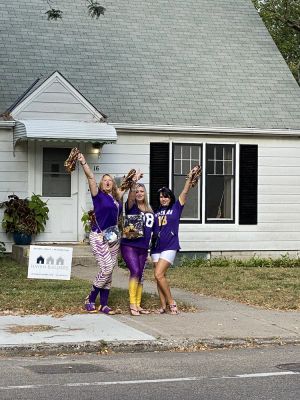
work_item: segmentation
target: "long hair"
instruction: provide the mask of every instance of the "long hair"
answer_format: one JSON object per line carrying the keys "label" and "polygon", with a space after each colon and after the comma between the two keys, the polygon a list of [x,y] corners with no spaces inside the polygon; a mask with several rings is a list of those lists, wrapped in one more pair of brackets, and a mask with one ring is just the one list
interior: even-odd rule
{"label": "long hair", "polygon": [[166,187],[162,187],[162,188],[158,190],[158,199],[159,209],[161,208],[160,199],[160,195],[161,193],[163,197],[170,198],[170,203],[168,207],[170,209],[172,207],[176,200],[174,193],[168,188]]}
{"label": "long hair", "polygon": [[143,204],[146,212],[154,213],[153,212],[153,211],[150,205],[149,205],[147,192],[144,184],[140,183],[137,183],[136,186],[136,188],[140,187],[144,189],[144,199]]}
{"label": "long hair", "polygon": [[115,200],[119,201],[120,199],[118,192],[118,188],[116,183],[113,177],[109,174],[104,174],[101,179],[99,184],[99,188],[102,192],[107,193],[103,186],[103,179],[107,176],[112,179],[113,184],[112,189],[111,195],[112,195]]}

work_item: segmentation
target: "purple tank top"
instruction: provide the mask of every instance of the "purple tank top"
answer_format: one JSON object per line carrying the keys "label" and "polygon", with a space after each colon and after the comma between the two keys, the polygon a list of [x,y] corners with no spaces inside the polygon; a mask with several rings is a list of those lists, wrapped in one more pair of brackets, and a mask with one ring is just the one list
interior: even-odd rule
{"label": "purple tank top", "polygon": [[128,215],[141,214],[143,215],[144,225],[144,235],[142,238],[132,239],[128,239],[124,238],[121,240],[121,244],[123,245],[140,248],[147,249],[149,248],[150,239],[151,239],[152,230],[154,222],[154,214],[150,212],[141,212],[136,203],[135,202],[130,210],[127,209],[127,202],[125,208],[127,216]]}
{"label": "purple tank top", "polygon": [[[116,201],[111,195],[106,193],[99,190],[96,196],[92,196],[92,199],[97,222],[101,230],[103,230],[107,228],[118,224],[118,218],[122,211],[122,204],[120,201]],[[100,231],[97,225],[92,225],[92,231]]]}

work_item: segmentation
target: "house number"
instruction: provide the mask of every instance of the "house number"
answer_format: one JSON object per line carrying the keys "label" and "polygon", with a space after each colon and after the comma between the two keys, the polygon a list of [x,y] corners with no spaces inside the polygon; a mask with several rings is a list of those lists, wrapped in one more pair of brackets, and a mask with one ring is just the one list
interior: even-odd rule
{"label": "house number", "polygon": [[100,170],[100,166],[98,165],[94,165],[93,168],[94,173],[95,172],[99,172]]}

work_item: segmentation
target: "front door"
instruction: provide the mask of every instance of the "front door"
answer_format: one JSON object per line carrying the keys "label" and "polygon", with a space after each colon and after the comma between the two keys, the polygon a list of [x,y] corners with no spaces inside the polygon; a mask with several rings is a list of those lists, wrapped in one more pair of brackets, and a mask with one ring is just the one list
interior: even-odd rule
{"label": "front door", "polygon": [[49,209],[49,219],[47,222],[45,232],[41,234],[37,237],[37,241],[44,242],[65,242],[78,240],[78,168],[71,174],[67,173],[64,167],[64,163],[70,152],[71,148],[63,147],[53,147],[41,145],[37,145],[36,158],[36,194],[42,194],[43,200],[47,201]]}

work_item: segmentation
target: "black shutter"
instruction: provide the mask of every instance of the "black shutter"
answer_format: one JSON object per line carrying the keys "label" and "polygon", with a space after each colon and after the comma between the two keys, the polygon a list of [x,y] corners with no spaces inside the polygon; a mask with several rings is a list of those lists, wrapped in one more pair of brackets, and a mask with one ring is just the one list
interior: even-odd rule
{"label": "black shutter", "polygon": [[239,193],[239,224],[244,225],[253,225],[257,224],[257,204],[258,170],[258,145],[240,145],[240,170]]}
{"label": "black shutter", "polygon": [[150,143],[150,203],[155,211],[159,206],[158,196],[157,192],[160,188],[164,186],[169,187],[169,143]]}

